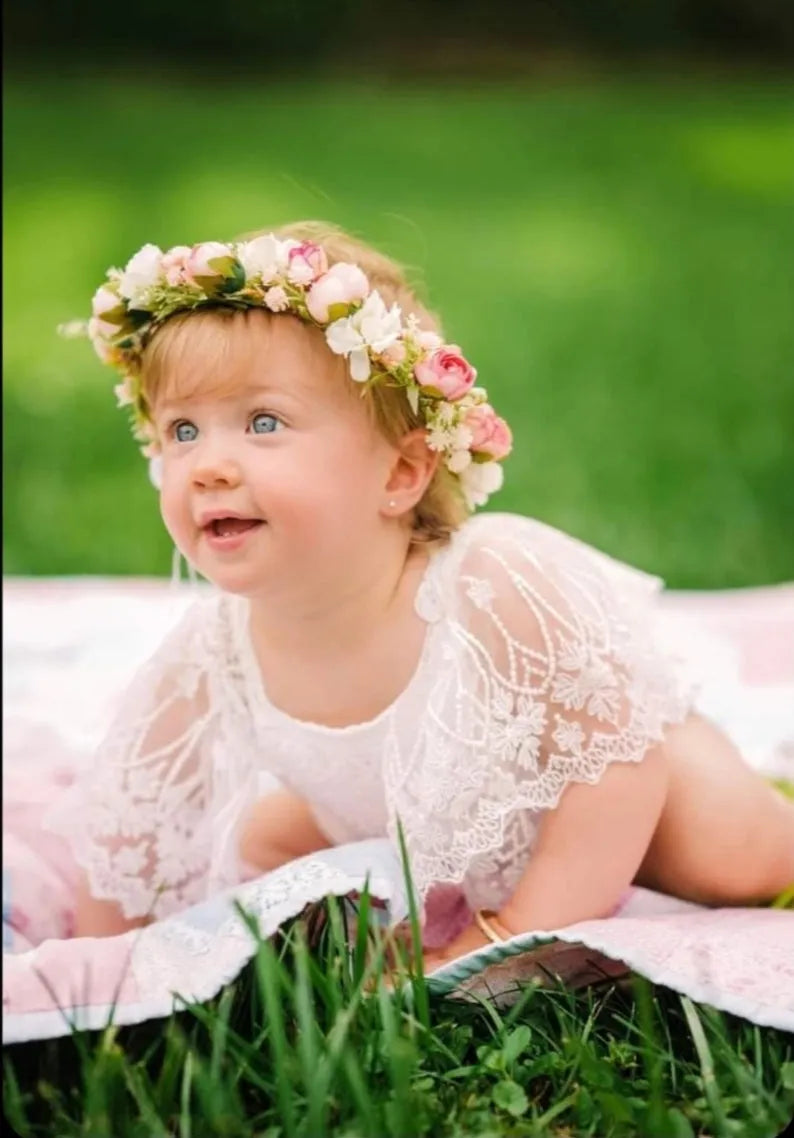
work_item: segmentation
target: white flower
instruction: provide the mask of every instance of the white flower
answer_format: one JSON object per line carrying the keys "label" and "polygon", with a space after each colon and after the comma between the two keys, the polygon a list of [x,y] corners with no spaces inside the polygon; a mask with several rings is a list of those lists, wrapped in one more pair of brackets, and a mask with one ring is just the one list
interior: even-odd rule
{"label": "white flower", "polygon": [[370,375],[371,371],[369,352],[365,347],[352,352],[350,355],[350,368],[351,378],[356,382],[366,382]]}
{"label": "white flower", "polygon": [[467,426],[460,424],[455,428],[451,438],[451,445],[453,450],[458,451],[462,450],[469,451],[473,441],[473,435],[471,431]]}
{"label": "white flower", "polygon": [[117,407],[121,408],[133,404],[135,400],[130,377],[125,377],[118,385],[114,386],[114,392],[117,402]]}
{"label": "white flower", "polygon": [[358,311],[351,316],[340,318],[329,325],[325,333],[327,342],[332,351],[350,358],[351,377],[357,382],[365,382],[370,376],[370,352],[381,353],[400,337],[402,329],[400,307],[395,304],[388,310],[378,292],[372,292]]}
{"label": "white flower", "polygon": [[282,312],[286,311],[289,306],[289,301],[285,290],[280,286],[273,286],[267,289],[264,298],[266,306],[274,313]]}
{"label": "white flower", "polygon": [[437,406],[434,418],[439,424],[443,424],[449,426],[454,424],[457,425],[458,415],[457,407],[448,401],[442,401]]}
{"label": "white flower", "polygon": [[236,248],[236,254],[245,271],[247,278],[261,277],[263,284],[269,284],[277,277],[285,272],[288,264],[289,248],[297,242],[281,242],[271,233],[240,244]]}
{"label": "white flower", "polygon": [[457,405],[441,400],[433,408],[427,418],[428,434],[426,442],[430,449],[448,453],[447,467],[454,473],[461,473],[471,462],[470,450],[473,437],[469,428],[462,423]]}
{"label": "white flower", "polygon": [[446,466],[453,474],[460,474],[468,468],[472,461],[471,453],[467,450],[456,450],[446,459]]}
{"label": "white flower", "polygon": [[160,278],[162,274],[162,251],[158,246],[151,244],[146,244],[130,259],[119,280],[119,292],[121,296],[132,302],[144,298],[146,293]]}
{"label": "white flower", "polygon": [[326,330],[325,335],[328,344],[333,353],[349,357],[350,361],[351,376],[355,382],[365,382],[370,376],[370,365],[369,354],[361,334],[354,323],[354,317],[343,317],[329,324]]}
{"label": "white flower", "polygon": [[365,343],[377,353],[383,352],[398,340],[402,332],[401,309],[395,302],[388,310],[378,291],[373,291],[367,298],[361,308],[352,318],[356,322]]}
{"label": "white flower", "polygon": [[353,317],[342,317],[328,325],[325,334],[328,345],[335,354],[348,355],[364,346],[363,338],[353,322]]}
{"label": "white flower", "polygon": [[443,452],[449,449],[454,428],[436,422],[428,431],[426,438],[426,442],[429,449],[438,452]]}
{"label": "white flower", "polygon": [[460,476],[463,491],[468,505],[472,509],[478,506],[484,505],[490,495],[501,488],[503,481],[504,473],[500,464],[495,461],[485,463],[473,463],[466,468]]}

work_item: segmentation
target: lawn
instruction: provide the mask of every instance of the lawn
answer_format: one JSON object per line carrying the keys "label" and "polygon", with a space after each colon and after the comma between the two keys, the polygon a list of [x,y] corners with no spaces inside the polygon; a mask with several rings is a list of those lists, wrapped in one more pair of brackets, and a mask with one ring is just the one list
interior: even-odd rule
{"label": "lawn", "polygon": [[556,985],[527,987],[511,1008],[430,998],[421,974],[392,993],[379,978],[383,942],[376,937],[367,952],[361,939],[347,951],[340,908],[327,902],[287,929],[278,945],[262,941],[252,964],[219,998],[161,1021],[69,1039],[16,1046],[4,1061],[4,1112],[14,1132],[24,1138],[95,1136],[99,1138],[465,1138],[770,1138],[781,1133],[794,1110],[794,1050],[789,1036],[755,1027],[638,980],[600,985],[577,995]]}
{"label": "lawn", "polygon": [[[56,324],[85,314],[105,271],[149,240],[164,245],[230,236],[300,217],[321,216],[353,229],[410,265],[515,429],[516,446],[496,508],[531,513],[682,587],[720,588],[776,582],[794,577],[794,320],[794,86],[781,83],[609,80],[536,86],[516,83],[464,88],[378,84],[195,84],[158,77],[64,80],[42,76],[7,80],[5,105],[4,572],[11,574],[168,574],[172,557],[146,473],[111,394],[113,382],[85,344],[58,339]],[[607,985],[583,994],[531,990],[511,1013],[429,1000],[420,979],[410,999],[380,990],[365,999],[368,978],[333,937],[307,954],[298,921],[280,952],[265,944],[256,963],[220,1000],[161,1023],[6,1051],[4,1106],[8,1122],[19,1135],[204,1136],[381,1136],[531,1135],[669,1138],[777,1135],[794,1109],[794,1053],[790,1038],[693,1005],[662,989]]]}
{"label": "lawn", "polygon": [[202,85],[161,78],[62,80],[42,77],[7,81],[5,115],[5,573],[167,574],[171,555],[143,466],[110,394],[112,379],[84,342],[63,342],[54,331],[59,322],[84,315],[107,266],[122,262],[145,241],[167,244],[228,237],[298,217],[320,216],[354,229],[416,269],[451,338],[461,342],[515,430],[516,446],[496,508],[531,513],[682,587],[727,587],[780,581],[793,575],[794,290],[794,87],[772,84],[619,81],[535,87],[517,84],[475,88],[377,85]]}

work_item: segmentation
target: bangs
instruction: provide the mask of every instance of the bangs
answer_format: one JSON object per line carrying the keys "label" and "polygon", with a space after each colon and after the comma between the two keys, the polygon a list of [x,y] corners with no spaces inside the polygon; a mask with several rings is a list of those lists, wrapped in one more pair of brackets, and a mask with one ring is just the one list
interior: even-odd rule
{"label": "bangs", "polygon": [[149,414],[163,401],[183,402],[198,397],[223,398],[232,394],[245,379],[254,360],[265,357],[271,336],[271,314],[261,310],[239,310],[219,306],[190,312],[179,313],[169,318],[155,334],[142,356],[141,385]]}

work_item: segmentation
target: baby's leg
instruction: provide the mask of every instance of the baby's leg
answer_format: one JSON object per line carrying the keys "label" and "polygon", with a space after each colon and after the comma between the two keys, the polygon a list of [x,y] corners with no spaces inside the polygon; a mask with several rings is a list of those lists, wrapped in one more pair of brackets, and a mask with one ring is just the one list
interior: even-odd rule
{"label": "baby's leg", "polygon": [[290,791],[278,790],[268,794],[255,802],[243,823],[239,846],[240,859],[254,870],[268,872],[300,857],[329,847],[330,843],[319,828],[309,807],[305,801]]}
{"label": "baby's leg", "polygon": [[718,727],[695,714],[682,725],[671,730],[665,745],[670,777],[669,790],[662,815],[636,881],[651,888],[706,904],[747,904],[769,901],[794,882],[794,805],[749,766]]}

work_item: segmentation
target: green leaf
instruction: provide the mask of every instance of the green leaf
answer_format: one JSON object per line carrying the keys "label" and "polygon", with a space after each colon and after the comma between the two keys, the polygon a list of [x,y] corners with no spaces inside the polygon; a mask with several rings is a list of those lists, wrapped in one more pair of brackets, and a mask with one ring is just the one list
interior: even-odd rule
{"label": "green leaf", "polygon": [[476,1053],[479,1063],[487,1070],[496,1070],[500,1071],[504,1069],[504,1056],[502,1051],[494,1048],[491,1042],[481,1045],[477,1048]]}
{"label": "green leaf", "polygon": [[633,1121],[633,1112],[629,1101],[624,1095],[611,1091],[606,1092],[598,1092],[596,1097],[603,1116],[609,1119],[610,1123],[629,1123]]}
{"label": "green leaf", "polygon": [[515,1117],[519,1117],[527,1111],[529,1105],[526,1093],[518,1084],[511,1080],[505,1080],[495,1086],[492,1093],[493,1102],[501,1109]]}
{"label": "green leaf", "polygon": [[331,323],[337,320],[345,317],[349,314],[351,306],[348,303],[338,302],[328,305],[328,318],[327,323]]}
{"label": "green leaf", "polygon": [[664,1132],[666,1138],[695,1138],[695,1133],[691,1124],[684,1114],[678,1108],[672,1107],[667,1110],[666,1121],[667,1126]]}
{"label": "green leaf", "polygon": [[794,1090],[794,1061],[787,1061],[781,1065],[780,1071],[782,1086],[787,1090]]}
{"label": "green leaf", "polygon": [[220,291],[224,293],[231,293],[236,292],[243,288],[246,282],[246,275],[243,266],[236,258],[219,258],[209,262],[212,267],[221,266],[220,270],[224,279]]}
{"label": "green leaf", "polygon": [[531,1029],[526,1025],[521,1024],[517,1027],[508,1035],[503,1048],[503,1055],[507,1064],[511,1064],[525,1051],[529,1044],[531,1039]]}
{"label": "green leaf", "polygon": [[123,326],[127,321],[127,304],[120,298],[117,306],[102,313],[101,318],[103,322]]}

